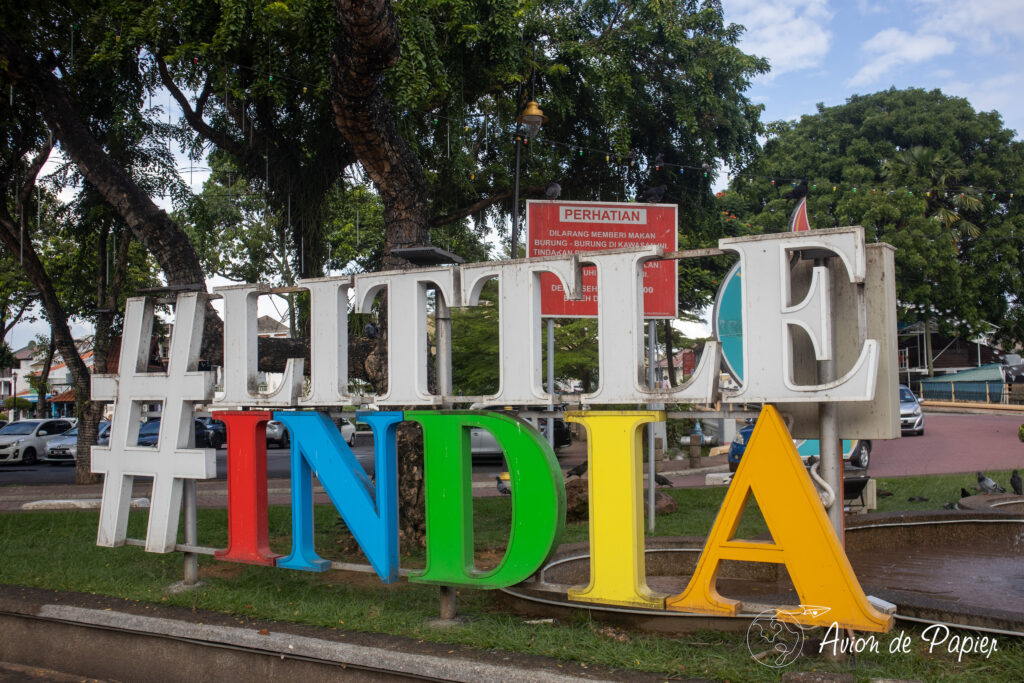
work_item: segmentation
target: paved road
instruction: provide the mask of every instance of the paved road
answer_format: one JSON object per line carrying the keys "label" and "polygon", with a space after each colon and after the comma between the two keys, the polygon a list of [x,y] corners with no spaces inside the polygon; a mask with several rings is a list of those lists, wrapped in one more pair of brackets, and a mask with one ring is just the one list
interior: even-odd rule
{"label": "paved road", "polygon": [[[926,430],[923,436],[909,436],[895,440],[874,442],[869,473],[878,477],[952,473],[1013,469],[1024,469],[1024,445],[1017,438],[1017,429],[1024,420],[1024,415],[976,415],[926,414]],[[71,484],[75,480],[73,467],[40,464],[35,466],[0,465],[0,485]],[[289,476],[289,452],[284,449],[268,449],[268,473],[271,478]],[[565,470],[586,458],[585,444],[575,443],[570,447],[559,452],[560,463]],[[492,476],[506,469],[502,460],[492,459],[474,459],[473,474]],[[369,436],[360,435],[354,451],[367,470],[372,471],[372,444]],[[704,474],[676,478],[677,486],[704,486]],[[226,450],[218,450],[218,479],[226,478]],[[685,468],[683,463],[659,463],[659,472]]]}
{"label": "paved road", "polygon": [[[0,486],[16,485],[74,484],[75,476],[74,467],[62,464],[54,465],[45,462],[29,466],[17,464],[7,465],[0,465]],[[268,448],[268,478],[290,478],[290,453],[289,449]],[[353,451],[360,462],[369,474],[373,473],[373,453],[372,438],[367,435],[359,435]],[[474,474],[494,475],[507,470],[503,460],[495,456],[479,456],[474,458],[473,467]],[[574,444],[575,448],[565,449],[565,451],[579,452],[578,457],[565,459],[560,452],[560,458],[565,468],[585,458],[585,450],[581,444]],[[217,479],[226,480],[226,449],[218,449],[217,454]]]}
{"label": "paved road", "polygon": [[926,413],[924,436],[906,436],[898,440],[874,442],[869,472],[876,477],[973,472],[980,470],[1024,469],[1024,444],[1019,441],[1016,431],[1024,421],[1023,415],[963,415]]}

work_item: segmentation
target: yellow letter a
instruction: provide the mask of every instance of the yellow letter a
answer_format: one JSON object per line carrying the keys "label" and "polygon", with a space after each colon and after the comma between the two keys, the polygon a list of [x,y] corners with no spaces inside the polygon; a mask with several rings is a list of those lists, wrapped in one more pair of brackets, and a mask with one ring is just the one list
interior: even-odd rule
{"label": "yellow letter a", "polygon": [[[809,625],[829,626],[834,622],[843,628],[883,632],[891,628],[893,618],[878,611],[868,602],[819,500],[811,480],[804,468],[788,430],[774,407],[766,404],[759,418],[743,458],[730,486],[690,583],[682,593],[666,600],[666,609],[684,612],[736,615],[738,601],[723,598],[716,590],[716,576],[722,560],[784,563],[803,605],[825,607],[829,609],[778,610],[777,619]],[[753,492],[772,537],[770,543],[733,539],[747,501]]]}

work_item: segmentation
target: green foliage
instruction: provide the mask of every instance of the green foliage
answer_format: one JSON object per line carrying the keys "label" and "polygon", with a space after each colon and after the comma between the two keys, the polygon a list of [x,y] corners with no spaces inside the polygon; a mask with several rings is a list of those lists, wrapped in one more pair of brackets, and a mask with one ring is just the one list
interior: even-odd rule
{"label": "green foliage", "polygon": [[1018,432],[1018,437],[1020,441],[1024,442],[1024,424],[1023,424],[1019,427]]}
{"label": "green foliage", "polygon": [[845,106],[819,107],[816,114],[803,116],[799,122],[773,124],[762,155],[740,171],[729,192],[729,208],[755,231],[774,232],[785,230],[794,202],[781,197],[799,179],[809,180],[808,212],[813,228],[863,225],[869,240],[888,242],[896,247],[897,291],[904,320],[935,319],[944,334],[978,335],[985,321],[999,327],[997,337],[1011,345],[1024,339],[1024,273],[1024,218],[1020,197],[1009,198],[1024,178],[1024,143],[1013,140],[1013,132],[1004,128],[997,112],[976,113],[965,100],[933,91],[893,89],[871,95],[851,97]]}
{"label": "green foliage", "polygon": [[10,396],[4,399],[3,405],[6,410],[13,410],[26,411],[31,409],[35,405],[28,400],[22,397]]}

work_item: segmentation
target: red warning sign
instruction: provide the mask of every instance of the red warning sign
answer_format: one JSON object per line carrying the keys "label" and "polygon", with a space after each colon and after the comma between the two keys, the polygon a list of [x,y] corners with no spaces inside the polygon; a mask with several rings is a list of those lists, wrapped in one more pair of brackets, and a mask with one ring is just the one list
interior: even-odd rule
{"label": "red warning sign", "polygon": [[[592,202],[528,201],[526,206],[527,226],[527,257],[533,257],[580,253],[660,244],[667,252],[678,249],[677,206],[672,204],[606,203]],[[556,277],[548,273],[542,274],[542,315],[548,317],[597,317],[597,301],[596,272],[594,266],[583,266],[583,300],[568,301]],[[663,260],[644,265],[644,318],[677,318],[677,261]]]}

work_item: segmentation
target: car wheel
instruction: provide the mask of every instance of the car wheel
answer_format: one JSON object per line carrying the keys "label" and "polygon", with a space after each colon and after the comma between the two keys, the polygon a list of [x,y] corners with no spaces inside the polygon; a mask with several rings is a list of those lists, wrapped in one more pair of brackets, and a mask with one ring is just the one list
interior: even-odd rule
{"label": "car wheel", "polygon": [[356,443],[356,434],[354,431],[352,435],[347,442],[350,447],[354,447]]}
{"label": "car wheel", "polygon": [[851,459],[852,464],[860,468],[867,469],[870,461],[870,447],[866,441],[859,441],[856,452]]}
{"label": "car wheel", "polygon": [[36,462],[36,452],[34,448],[27,448],[23,453],[22,460],[23,464],[28,465],[34,465]]}
{"label": "car wheel", "polygon": [[923,436],[924,432],[924,428],[923,427],[917,431],[916,434],[918,436]]}
{"label": "car wheel", "polygon": [[729,472],[734,473],[737,471],[739,463],[734,463],[730,462],[728,463],[729,467]]}
{"label": "car wheel", "polygon": [[290,438],[289,434],[286,430],[282,435],[282,436],[279,442],[279,448],[289,448],[290,444]]}

